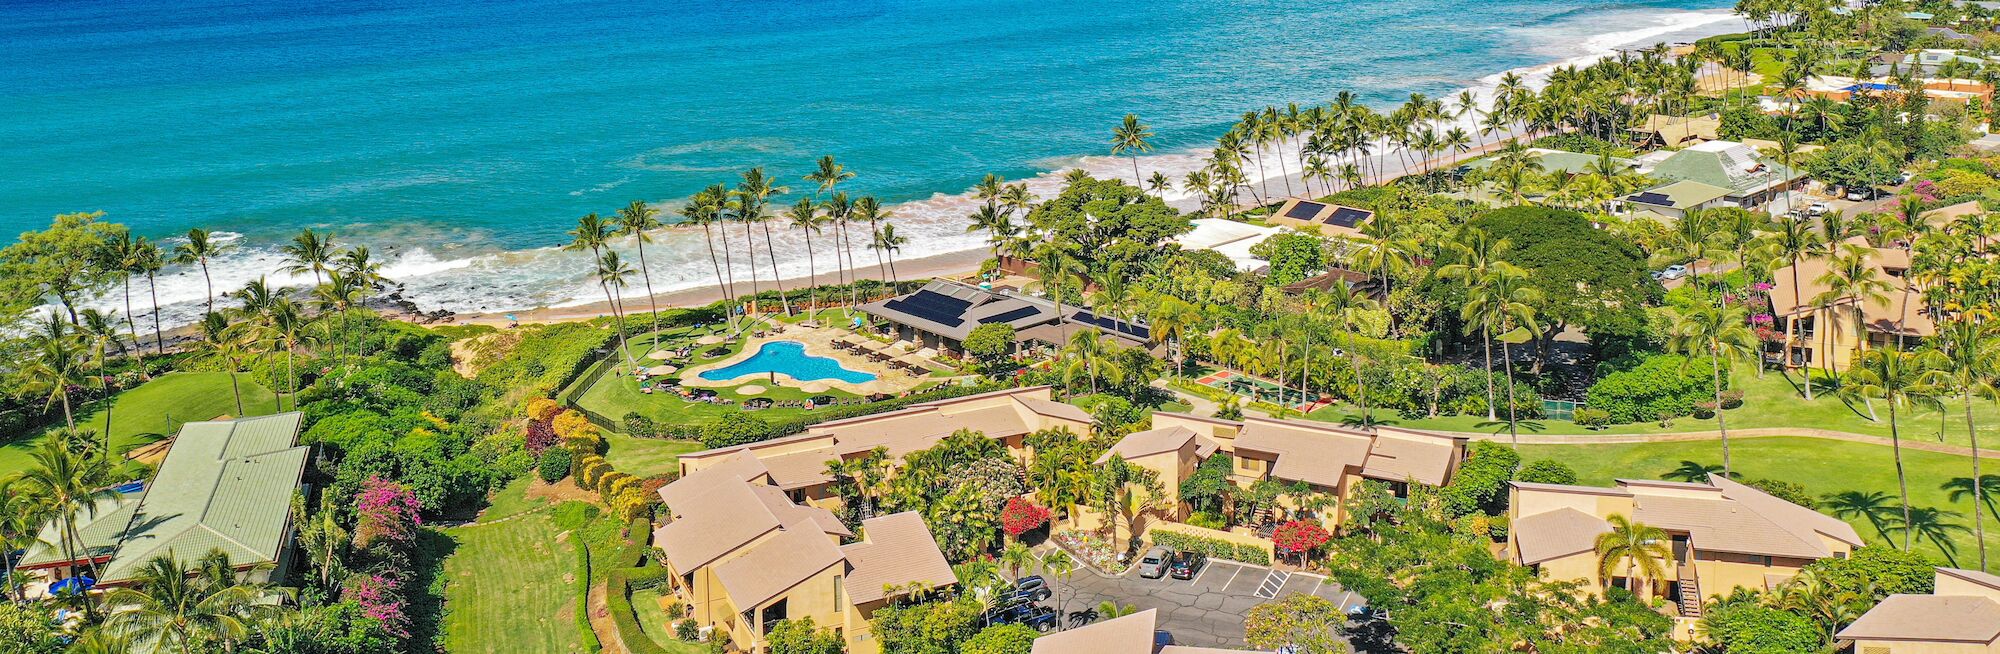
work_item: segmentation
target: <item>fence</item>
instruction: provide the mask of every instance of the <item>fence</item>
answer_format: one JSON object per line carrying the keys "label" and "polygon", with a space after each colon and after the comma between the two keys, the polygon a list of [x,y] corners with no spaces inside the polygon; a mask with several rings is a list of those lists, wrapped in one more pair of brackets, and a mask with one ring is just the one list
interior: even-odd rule
{"label": "fence", "polygon": [[1575,411],[1585,406],[1583,403],[1572,401],[1543,399],[1542,415],[1543,419],[1564,420],[1573,420]]}

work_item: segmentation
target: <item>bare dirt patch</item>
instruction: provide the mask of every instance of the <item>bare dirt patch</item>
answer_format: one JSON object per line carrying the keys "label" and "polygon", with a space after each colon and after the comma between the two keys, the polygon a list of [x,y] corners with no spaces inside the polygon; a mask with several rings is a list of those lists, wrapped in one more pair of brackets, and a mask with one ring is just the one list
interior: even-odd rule
{"label": "bare dirt patch", "polygon": [[454,370],[463,377],[473,378],[481,371],[503,358],[512,351],[522,338],[522,334],[517,331],[502,331],[469,338],[453,341],[450,346]]}
{"label": "bare dirt patch", "polygon": [[578,487],[573,483],[566,479],[553,484],[545,483],[538,478],[532,480],[524,492],[525,498],[546,500],[551,503],[559,503],[564,501],[573,500],[591,503],[600,503],[598,494]]}

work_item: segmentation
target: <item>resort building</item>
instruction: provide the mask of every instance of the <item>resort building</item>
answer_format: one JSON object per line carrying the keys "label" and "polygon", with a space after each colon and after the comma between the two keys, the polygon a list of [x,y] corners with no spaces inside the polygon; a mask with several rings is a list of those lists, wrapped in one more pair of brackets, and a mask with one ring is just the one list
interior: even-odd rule
{"label": "resort building", "polygon": [[1721,119],[1719,115],[1696,116],[1673,116],[1653,114],[1628,131],[1634,134],[1640,147],[1680,148],[1720,139]]}
{"label": "resort building", "polygon": [[1720,200],[1721,204],[1746,208],[1756,208],[1801,185],[1807,176],[1803,171],[1787,167],[1744,144],[1731,141],[1709,140],[1672,153],[1649,168],[1643,167],[1639,171],[1662,182],[1662,188],[1678,182],[1696,182],[1728,191]]}
{"label": "resort building", "polygon": [[1642,216],[1664,221],[1678,221],[1691,212],[1723,205],[1731,190],[1695,181],[1677,181],[1623,198],[1632,216]]}
{"label": "resort building", "polygon": [[[1816,76],[1808,80],[1805,92],[1809,95],[1823,97],[1840,102],[1846,102],[1856,97],[1891,97],[1903,91],[1896,80],[1890,77],[1867,79],[1839,76]],[[1918,78],[1922,93],[1934,103],[1962,106],[1975,100],[1988,105],[1992,100],[1993,86],[1976,80],[1933,77]]]}
{"label": "resort building", "polygon": [[[1466,439],[1435,433],[1384,427],[1363,431],[1323,422],[1252,417],[1239,421],[1165,412],[1153,414],[1153,429],[1127,435],[1108,451],[1157,472],[1166,488],[1175,488],[1205,459],[1219,452],[1232,457],[1231,482],[1244,488],[1264,479],[1301,484],[1337,501],[1317,515],[1329,529],[1342,521],[1340,505],[1364,478],[1385,482],[1398,497],[1406,494],[1410,482],[1442,487],[1463,460]],[[1184,510],[1176,510],[1175,517],[1184,517]]]}
{"label": "resort building", "polygon": [[1831,298],[1824,305],[1820,301],[1829,289],[1827,276],[1833,263],[1822,257],[1804,259],[1796,266],[1786,266],[1773,272],[1773,287],[1768,294],[1775,321],[1771,329],[1784,336],[1783,362],[1789,367],[1830,366],[1844,370],[1867,348],[1897,345],[1899,335],[1906,349],[1936,333],[1936,322],[1924,309],[1920,291],[1909,287],[1907,275],[1910,264],[1909,253],[1898,248],[1869,248],[1864,240],[1855,237],[1842,246],[1860,248],[1879,279],[1890,284],[1882,296],[1857,302],[1847,297]]}
{"label": "resort building", "polygon": [[1360,227],[1375,216],[1372,211],[1300,198],[1292,198],[1287,200],[1266,219],[1272,225],[1291,228],[1305,232],[1315,232],[1329,237],[1362,238]]}
{"label": "resort building", "polygon": [[1154,344],[1146,323],[1098,315],[1086,307],[1067,305],[1059,307],[1050,300],[984,288],[954,281],[935,279],[913,293],[861,305],[860,310],[886,322],[885,331],[892,337],[919,347],[954,353],[962,351],[962,343],[972,330],[984,324],[1004,323],[1014,328],[1018,345],[1037,343],[1050,346],[1064,345],[1071,334],[1094,328],[1119,347],[1141,347],[1160,355],[1165,350]]}
{"label": "resort building", "polygon": [[1713,476],[1707,483],[1619,480],[1614,488],[1513,482],[1510,491],[1507,557],[1515,563],[1537,569],[1544,578],[1583,581],[1592,589],[1628,583],[1624,577],[1601,578],[1596,543],[1598,536],[1612,531],[1608,519],[1614,515],[1666,531],[1672,560],[1663,562],[1668,578],[1640,589],[1676,601],[1680,618],[1699,618],[1704,597],[1729,594],[1736,587],[1765,590],[1777,587],[1809,563],[1822,558],[1844,558],[1863,544],[1852,525],[1720,476]]}
{"label": "resort building", "polygon": [[862,521],[860,534],[853,533],[825,508],[797,504],[778,486],[771,470],[748,452],[736,451],[659,489],[671,519],[653,532],[653,544],[661,549],[670,572],[673,596],[710,639],[725,637],[740,651],[763,652],[765,635],[780,620],[810,618],[842,635],[851,653],[870,654],[880,651],[868,623],[874,611],[903,595],[947,586],[956,582],[949,565],[918,514],[900,513]]}
{"label": "resort building", "polygon": [[827,462],[862,457],[879,448],[894,462],[911,452],[928,449],[957,430],[969,429],[1004,443],[1017,460],[1027,460],[1026,434],[1047,429],[1066,428],[1083,437],[1091,433],[1093,418],[1081,408],[1052,400],[1048,385],[997,391],[918,404],[902,410],[814,424],[801,434],[744,445],[683,454],[679,460],[682,475],[690,476],[704,469],[743,458],[738,453],[749,453],[775,486],[796,501],[824,507],[838,506],[838,499],[831,491],[832,478],[827,475]]}
{"label": "resort building", "polygon": [[1195,647],[1173,645],[1171,634],[1158,629],[1158,609],[1148,609],[1127,615],[1041,636],[1033,641],[1030,654],[1246,654],[1245,650]]}
{"label": "resort building", "polygon": [[312,448],[295,445],[303,414],[293,412],[262,417],[187,423],[182,426],[153,478],[140,489],[101,501],[78,515],[76,552],[65,555],[55,522],[44,528],[38,545],[26,552],[18,568],[42,573],[51,580],[72,576],[94,576],[97,586],[133,583],[150,559],[172,555],[186,565],[218,549],[227,555],[231,566],[253,581],[281,582],[288,566],[292,529],[289,500],[299,487]]}
{"label": "resort building", "polygon": [[1889,596],[1836,635],[1841,644],[1851,644],[1854,654],[2000,654],[2000,576],[1977,571],[1938,567],[1935,573],[1935,588],[1930,595],[1897,594]]}

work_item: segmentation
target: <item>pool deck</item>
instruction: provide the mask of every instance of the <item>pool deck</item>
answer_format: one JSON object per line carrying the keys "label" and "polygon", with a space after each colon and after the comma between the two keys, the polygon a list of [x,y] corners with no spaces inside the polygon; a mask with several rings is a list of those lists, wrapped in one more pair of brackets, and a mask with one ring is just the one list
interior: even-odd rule
{"label": "pool deck", "polygon": [[929,376],[913,377],[902,371],[889,368],[885,362],[876,362],[835,349],[831,343],[835,338],[844,338],[850,342],[868,339],[845,330],[828,327],[813,328],[791,325],[782,334],[768,333],[763,337],[748,337],[745,346],[736,354],[715,362],[689,367],[679,373],[681,384],[688,387],[727,388],[748,382],[769,381],[774,375],[765,373],[753,373],[719,381],[705,379],[700,376],[702,372],[726,368],[751,358],[769,341],[795,341],[803,344],[806,355],[835,359],[846,369],[876,375],[874,380],[858,383],[829,379],[802,382],[782,373],[775,374],[776,384],[812,393],[837,390],[864,396],[877,393],[900,394],[925,382]]}

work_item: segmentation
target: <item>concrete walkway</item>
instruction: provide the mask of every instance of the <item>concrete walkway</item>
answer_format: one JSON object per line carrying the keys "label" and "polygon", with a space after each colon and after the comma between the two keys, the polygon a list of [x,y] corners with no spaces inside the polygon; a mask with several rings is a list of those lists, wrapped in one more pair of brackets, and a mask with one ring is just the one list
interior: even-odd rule
{"label": "concrete walkway", "polygon": [[[1518,441],[1523,444],[1545,445],[1560,444],[1615,444],[1681,442],[1720,440],[1721,432],[1705,431],[1640,434],[1521,434]],[[1891,438],[1829,430],[1806,428],[1751,428],[1729,430],[1730,438],[1804,437],[1888,446],[1892,445]],[[1964,456],[1971,456],[1974,450],[1967,446],[1903,438],[1900,445],[1907,449]],[[1470,432],[1437,432],[1471,439],[1510,442],[1510,436],[1503,431],[1496,433]],[[2000,450],[1983,447],[1979,449],[1981,456],[2000,456]]]}

